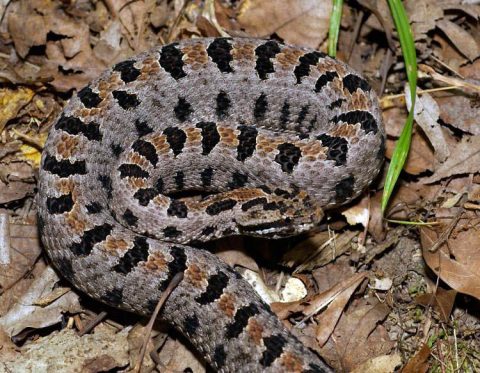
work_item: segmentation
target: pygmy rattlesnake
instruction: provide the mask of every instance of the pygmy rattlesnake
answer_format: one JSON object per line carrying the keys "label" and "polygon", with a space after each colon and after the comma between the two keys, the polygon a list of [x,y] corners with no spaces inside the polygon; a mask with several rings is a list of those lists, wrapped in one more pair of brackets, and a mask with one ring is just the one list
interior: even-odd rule
{"label": "pygmy rattlesnake", "polygon": [[321,360],[288,332],[267,306],[238,274],[212,254],[193,246],[219,237],[238,234],[277,237],[300,233],[311,228],[321,220],[324,210],[344,204],[359,194],[377,174],[383,159],[384,134],[376,95],[364,79],[346,65],[318,52],[264,40],[217,38],[190,40],[163,46],[117,64],[73,97],[51,130],[42,158],[38,200],[40,233],[51,260],[65,278],[92,297],[113,306],[144,315],[151,314],[160,296],[176,273],[184,272],[184,279],[171,295],[161,313],[161,318],[173,324],[201,351],[214,368],[220,371],[285,371],[321,372],[330,370]]}

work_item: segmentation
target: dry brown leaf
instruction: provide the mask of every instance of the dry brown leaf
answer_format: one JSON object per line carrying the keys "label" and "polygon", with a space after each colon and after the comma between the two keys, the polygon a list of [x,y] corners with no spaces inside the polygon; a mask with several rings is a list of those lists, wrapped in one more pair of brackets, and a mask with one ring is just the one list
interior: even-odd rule
{"label": "dry brown leaf", "polygon": [[431,351],[427,344],[424,344],[420,350],[411,358],[403,368],[401,372],[404,373],[424,373],[428,371],[429,364],[428,363],[428,359],[431,353]]}
{"label": "dry brown leaf", "polygon": [[393,35],[394,25],[390,10],[387,3],[385,1],[377,0],[359,0],[358,2],[373,14],[367,18],[366,23],[367,26],[379,31],[385,32],[387,39],[390,38],[389,44],[394,43],[392,35]]}
{"label": "dry brown leaf", "polygon": [[[142,24],[135,23],[133,18],[129,18],[125,21],[129,28],[124,27],[115,29],[109,25],[109,15],[105,13],[105,7],[100,3],[96,9],[103,9],[90,17],[83,17],[85,10],[73,3],[69,9],[60,2],[37,0],[20,0],[12,3],[6,8],[4,18],[9,26],[5,31],[5,39],[12,38],[15,51],[12,47],[10,53],[14,57],[16,52],[23,60],[12,58],[6,61],[6,65],[1,69],[10,73],[5,78],[14,81],[37,83],[49,81],[53,87],[60,91],[68,91],[73,88],[80,89],[97,76],[118,58],[123,59],[134,52],[125,40],[132,40],[145,31]],[[137,8],[145,2],[134,2],[125,10],[119,12],[120,16],[128,16],[128,9]],[[145,42],[134,44],[140,49],[152,45],[156,41],[141,37]],[[107,53],[104,49],[109,49],[111,59],[102,59]],[[144,13],[138,13],[137,17],[144,21]],[[98,46],[97,53],[93,53],[92,47]],[[97,34],[93,36],[90,30],[94,30]],[[122,35],[122,30],[129,35]],[[118,22],[117,17],[112,23]],[[30,22],[23,22],[26,18]]]}
{"label": "dry brown leaf", "polygon": [[420,232],[424,259],[429,267],[446,283],[453,289],[459,292],[470,295],[480,300],[480,274],[478,270],[480,266],[480,235],[477,233],[480,228],[480,222],[477,217],[475,220],[469,219],[461,219],[448,241],[448,245],[443,243],[436,252],[431,252],[430,250],[440,237],[444,229],[439,231],[426,227],[421,227]]}
{"label": "dry brown leaf", "polygon": [[24,198],[29,194],[33,194],[34,186],[33,184],[29,184],[22,182],[11,182],[6,184],[0,181],[0,204],[3,204],[11,202],[20,200]]}
{"label": "dry brown leaf", "polygon": [[426,184],[432,183],[447,177],[455,175],[475,173],[479,171],[480,159],[480,136],[466,136],[450,151],[450,155],[446,161],[437,168],[432,176],[422,179],[422,182]]}
{"label": "dry brown leaf", "polygon": [[328,22],[332,8],[332,2],[328,0],[278,0],[274,2],[259,0],[244,0],[240,6],[238,22],[250,36],[265,37],[275,33],[288,43],[307,47],[316,48],[326,39],[328,32]]}
{"label": "dry brown leaf", "polygon": [[22,147],[22,142],[18,140],[15,140],[11,141],[6,144],[2,144],[2,147],[0,147],[0,159],[2,159],[6,156],[12,153],[15,153],[20,150],[21,145]]}
{"label": "dry brown leaf", "polygon": [[435,28],[437,23],[444,15],[440,2],[428,0],[407,0],[405,3],[405,7],[407,11],[409,20],[411,25],[415,40],[416,41],[428,38],[427,33]]}
{"label": "dry brown leaf", "polygon": [[281,319],[286,319],[291,313],[300,312],[306,314],[305,308],[310,306],[310,304],[314,304],[313,309],[323,308],[325,306],[331,301],[330,296],[336,292],[331,293],[330,290],[340,283],[348,281],[351,277],[355,275],[353,268],[349,264],[347,260],[342,257],[335,262],[314,270],[313,275],[315,282],[317,285],[315,295],[309,297],[296,302],[272,304],[272,307]]}
{"label": "dry brown leaf", "polygon": [[[28,290],[37,277],[45,270],[46,266],[44,260],[39,260],[35,263],[38,257],[41,253],[40,247],[35,248],[33,245],[31,254],[28,250],[11,250],[10,256],[7,260],[11,263],[0,265],[0,287],[2,290],[0,297],[0,315],[5,315],[18,301]],[[5,242],[0,242],[0,260],[6,260],[3,252]],[[13,247],[10,241],[10,248]]]}
{"label": "dry brown leaf", "polygon": [[349,373],[392,373],[396,372],[402,363],[402,359],[399,353],[389,355],[383,355],[370,359],[366,362],[357,367]]}
{"label": "dry brown leaf", "polygon": [[[140,323],[136,323],[130,330],[127,337],[128,343],[128,347],[130,358],[130,366],[133,367],[137,364],[140,358],[140,354],[145,341],[145,337],[148,332],[148,326],[143,325]],[[155,345],[155,340],[157,332],[154,328],[150,337],[147,342],[146,350],[147,352],[144,356],[142,362],[142,371],[149,372],[156,366],[150,355],[147,351],[153,351],[158,349]],[[161,331],[158,338],[163,338],[163,334]]]}
{"label": "dry brown leaf", "polygon": [[214,2],[215,18],[217,19],[219,26],[222,30],[226,30],[228,32],[232,35],[242,36],[241,32],[235,18],[236,16],[236,10],[232,7],[230,7],[226,4],[221,1],[213,0]]}
{"label": "dry brown leaf", "polygon": [[410,24],[414,35],[415,45],[419,58],[429,54],[430,54],[431,49],[430,42],[429,44],[431,31],[435,29],[436,21],[444,16],[444,13],[439,2],[428,0],[406,0],[404,2]]}
{"label": "dry brown leaf", "polygon": [[150,23],[156,28],[158,28],[162,26],[165,26],[169,20],[169,16],[173,18],[173,15],[169,13],[169,6],[168,2],[164,1],[159,3],[151,9],[150,18]]}
{"label": "dry brown leaf", "polygon": [[29,272],[40,254],[41,250],[38,234],[38,227],[34,224],[25,224],[11,223],[8,214],[0,213],[0,236],[2,236],[2,242],[9,242],[0,247],[0,252],[5,252],[4,256],[9,260],[0,260],[0,264],[4,266],[0,272],[0,289],[6,290]]}
{"label": "dry brown leaf", "polygon": [[409,218],[413,212],[435,202],[438,197],[439,190],[443,187],[437,184],[427,185],[419,182],[409,183],[401,181],[397,186],[395,193],[393,194],[387,216],[391,219],[404,220]]}
{"label": "dry brown leaf", "polygon": [[477,0],[465,1],[460,2],[456,1],[446,1],[442,2],[442,8],[450,10],[460,10],[461,15],[465,14],[470,16],[473,19],[480,19],[480,7]]}
{"label": "dry brown leaf", "polygon": [[480,184],[472,184],[468,192],[468,200],[472,202],[480,202]]}
{"label": "dry brown leaf", "polygon": [[[35,6],[26,1],[22,1],[17,6],[13,7],[11,12],[7,19],[8,21],[8,30],[13,40],[17,52],[22,58],[26,57],[32,47],[37,46],[41,46],[46,44],[48,29],[44,17],[34,10]],[[25,22],[25,16],[28,15],[28,22]]]}
{"label": "dry brown leaf", "polygon": [[108,27],[107,27],[101,31],[99,39],[97,43],[93,49],[93,54],[99,59],[106,65],[110,64],[112,60],[113,61],[120,59],[121,47],[122,36],[121,31],[122,26],[119,19],[115,19],[114,21],[109,23]]}
{"label": "dry brown leaf", "polygon": [[[203,8],[201,14],[197,20],[197,25],[199,29],[205,32],[205,35],[211,36],[215,36],[229,37],[230,35],[224,31],[217,18],[217,10],[219,10],[219,14],[221,14],[221,8],[216,6],[218,3],[213,0],[205,0]],[[200,26],[200,21],[204,25]]]}
{"label": "dry brown leaf", "polygon": [[256,262],[249,254],[244,246],[244,241],[243,237],[233,236],[234,237],[229,237],[217,242],[217,249],[214,253],[218,256],[229,265],[232,267],[239,266],[249,269],[255,272],[259,272],[259,268]]}
{"label": "dry brown leaf", "polygon": [[440,109],[440,118],[446,123],[463,131],[476,135],[480,135],[480,127],[478,124],[478,119],[480,116],[480,108],[475,97],[471,97],[460,95],[453,95],[450,93],[437,94],[436,101],[438,102]]}
{"label": "dry brown leaf", "polygon": [[[333,298],[333,300],[324,312],[319,315],[315,318],[318,322],[317,333],[317,340],[321,347],[327,342],[352,295],[355,290],[367,276],[367,273],[358,273],[345,281],[345,280],[338,284],[328,292],[329,296]],[[310,314],[315,313],[316,304],[312,301],[310,305],[305,308],[305,313]]]}
{"label": "dry brown leaf", "polygon": [[437,21],[436,26],[443,31],[455,47],[465,56],[471,61],[472,61],[478,57],[480,53],[479,45],[477,43],[472,34],[465,30],[461,27],[454,23],[445,19]]}
{"label": "dry brown leaf", "polygon": [[32,167],[28,162],[24,161],[13,161],[6,163],[0,163],[0,178],[8,182],[17,181],[31,182],[32,183],[35,181],[34,176],[34,171]]}
{"label": "dry brown leaf", "polygon": [[372,235],[376,243],[382,242],[386,236],[386,226],[383,213],[381,207],[381,203],[383,191],[377,191],[370,199],[370,219],[368,225],[368,232]]}
{"label": "dry brown leaf", "polygon": [[391,106],[382,110],[382,117],[386,132],[389,137],[393,137],[398,138],[401,133],[406,121],[408,113],[404,105],[399,106]]}
{"label": "dry brown leaf", "polygon": [[125,36],[132,50],[136,52],[146,49],[146,46],[142,45],[144,41],[143,35],[145,23],[149,6],[148,5],[149,1],[142,1],[119,0],[115,1],[111,1],[118,15],[118,19],[124,28],[122,35]]}
{"label": "dry brown leaf", "polygon": [[449,42],[443,34],[439,33],[434,33],[432,39],[433,43],[432,44],[431,50],[434,56],[440,60],[444,64],[449,66],[449,68],[455,71],[458,71],[461,65],[467,61],[463,55]]}
{"label": "dry brown leaf", "polygon": [[[480,59],[478,59],[470,63],[466,64],[462,66],[459,70],[460,74],[464,77],[467,82],[478,85],[480,84]],[[478,6],[479,12],[480,10],[480,6]]]}
{"label": "dry brown leaf", "polygon": [[303,240],[285,253],[282,258],[281,263],[291,268],[304,262],[310,258],[316,251],[323,247],[327,241],[331,238],[331,233],[327,231],[323,231],[315,234]]}
{"label": "dry brown leaf", "polygon": [[[416,130],[413,131],[411,148],[404,167],[404,170],[410,174],[417,175],[433,168],[434,156],[430,146],[423,136]],[[386,145],[386,157],[390,159],[396,144],[396,140],[389,138],[392,137],[398,138],[400,135],[404,126],[407,116],[407,111],[402,107],[392,107],[383,111],[382,118],[383,118],[387,134],[388,135]]]}
{"label": "dry brown leaf", "polygon": [[[444,162],[449,155],[449,150],[440,125],[438,122],[439,116],[439,107],[435,100],[427,93],[425,93],[420,96],[416,95],[416,98],[414,112],[414,118],[416,122],[422,129],[435,151],[435,158],[440,162]],[[411,111],[411,98],[409,86],[405,85],[405,96],[408,110]]]}
{"label": "dry brown leaf", "polygon": [[81,310],[78,297],[76,294],[70,291],[46,306],[36,306],[34,305],[38,299],[43,298],[53,291],[54,287],[59,280],[58,277],[51,267],[47,267],[31,285],[27,291],[20,297],[15,305],[4,315],[0,319],[0,326],[11,336],[16,335],[26,328],[42,328],[53,325],[61,321],[63,312],[75,313]]}
{"label": "dry brown leaf", "polygon": [[[0,329],[0,352],[1,352],[0,356],[6,356],[15,352],[18,348],[12,341],[10,337],[1,327]],[[0,358],[0,362],[2,361]]]}
{"label": "dry brown leaf", "polygon": [[46,55],[47,59],[42,67],[40,74],[43,76],[48,76],[54,79],[50,82],[58,91],[67,91],[73,88],[80,89],[100,74],[108,66],[94,56],[90,42],[90,32],[87,24],[66,15],[65,13],[57,11],[52,11],[46,15],[46,21],[52,33],[62,36],[59,40],[48,41],[46,45]]}
{"label": "dry brown leaf", "polygon": [[301,242],[286,253],[282,259],[282,263],[289,267],[296,266],[295,273],[299,273],[305,271],[321,266],[331,262],[336,258],[344,253],[351,248],[352,239],[358,235],[359,231],[347,230],[338,234],[330,232],[321,232]]}
{"label": "dry brown leaf", "polygon": [[346,313],[343,313],[331,337],[320,351],[321,355],[339,371],[351,371],[357,366],[372,358],[389,353],[395,344],[389,339],[387,331],[380,323],[386,318],[390,311],[389,307],[385,304],[381,303],[375,298],[364,298],[352,303]]}
{"label": "dry brown leaf", "polygon": [[19,87],[19,88],[13,90],[8,88],[0,89],[0,132],[2,132],[6,124],[9,120],[14,119],[18,112],[26,105],[30,102],[35,94],[35,92],[28,88]]}
{"label": "dry brown leaf", "polygon": [[314,269],[311,273],[316,284],[317,293],[326,292],[340,282],[345,281],[352,277],[357,272],[351,262],[351,257],[345,256],[341,256],[335,260],[335,261],[324,266],[319,268]]}
{"label": "dry brown leaf", "polygon": [[[412,134],[411,146],[404,168],[407,173],[414,175],[418,175],[428,170],[432,170],[434,166],[434,154],[425,138],[416,131]],[[386,147],[386,157],[391,159],[396,143],[397,142],[387,138]]]}
{"label": "dry brown leaf", "polygon": [[25,161],[14,161],[16,162],[0,163],[0,203],[2,204],[20,200],[24,198],[28,195],[33,195],[35,186],[34,181],[33,169],[31,165]]}
{"label": "dry brown leaf", "polygon": [[[319,294],[295,302],[281,303],[272,303],[271,306],[273,311],[282,319],[286,319],[293,313],[301,313],[308,318],[314,316],[317,322],[316,335],[317,340],[320,346],[324,345],[334,330],[336,325],[352,295],[362,281],[367,277],[368,273],[358,273],[345,277],[345,273],[337,277],[335,272],[328,270],[334,268],[346,268],[346,262],[345,266],[335,265],[329,265],[329,269],[323,268],[320,271],[331,280],[335,280],[335,284],[327,290]],[[321,281],[322,288],[326,288],[329,281]],[[318,316],[317,314],[326,307],[328,308]],[[350,267],[347,271],[351,272]]]}
{"label": "dry brown leaf", "polygon": [[205,365],[196,357],[194,353],[178,340],[174,340],[169,338],[159,353],[159,357],[165,372],[186,372],[188,371],[197,373],[201,373],[205,372]]}
{"label": "dry brown leaf", "polygon": [[431,306],[437,311],[443,321],[446,323],[448,322],[453,308],[457,292],[454,290],[446,290],[440,287],[438,287],[435,294],[431,293],[422,294],[415,297],[416,303],[420,304],[426,307]]}

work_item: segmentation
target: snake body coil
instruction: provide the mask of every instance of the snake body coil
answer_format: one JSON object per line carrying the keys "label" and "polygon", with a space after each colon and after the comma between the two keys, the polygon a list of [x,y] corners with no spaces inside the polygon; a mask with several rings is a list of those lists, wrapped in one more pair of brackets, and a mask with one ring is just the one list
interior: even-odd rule
{"label": "snake body coil", "polygon": [[234,234],[280,237],[308,230],[322,219],[322,211],[344,204],[358,195],[377,174],[383,158],[384,136],[376,95],[364,79],[347,66],[320,53],[265,40],[216,38],[190,40],[163,46],[118,64],[72,98],[51,131],[42,157],[38,201],[41,236],[51,260],[65,278],[90,296],[115,307],[145,315],[150,314],[175,273],[184,272],[184,279],[170,296],[160,316],[180,330],[218,371],[324,372],[330,369],[288,332],[267,306],[237,273],[212,254],[191,245]]}

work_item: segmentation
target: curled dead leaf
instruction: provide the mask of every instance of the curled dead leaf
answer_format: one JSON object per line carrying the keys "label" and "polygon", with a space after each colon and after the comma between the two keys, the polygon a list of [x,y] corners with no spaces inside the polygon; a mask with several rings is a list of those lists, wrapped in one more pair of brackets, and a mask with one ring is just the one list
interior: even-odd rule
{"label": "curled dead leaf", "polygon": [[436,26],[443,31],[450,40],[455,47],[465,56],[471,61],[472,61],[478,57],[480,53],[480,49],[474,37],[467,31],[458,25],[448,20],[444,19],[437,22]]}
{"label": "curled dead leaf", "polygon": [[36,92],[28,88],[19,87],[19,88],[13,90],[6,88],[0,90],[0,132],[2,132],[7,122],[15,117],[20,110],[31,101]]}
{"label": "curled dead leaf", "polygon": [[464,136],[461,141],[450,151],[450,155],[446,161],[437,168],[432,176],[423,179],[422,181],[427,184],[432,183],[447,177],[454,175],[476,173],[479,171],[480,159],[480,136]]}
{"label": "curled dead leaf", "polygon": [[[416,122],[422,129],[424,133],[435,150],[435,158],[440,162],[444,162],[449,155],[449,150],[440,125],[438,121],[440,114],[439,106],[435,100],[427,93],[425,93],[420,96],[416,95],[416,101],[414,111],[414,117]],[[411,98],[409,86],[405,85],[405,96],[408,109],[411,110]]]}
{"label": "curled dead leaf", "polygon": [[428,345],[424,344],[420,350],[409,360],[402,370],[402,373],[424,373],[428,371],[429,364],[428,363],[428,359],[431,353],[431,351]]}
{"label": "curled dead leaf", "polygon": [[478,233],[480,226],[480,221],[477,217],[476,219],[461,219],[455,229],[447,240],[448,244],[444,243],[440,245],[439,249],[433,252],[429,250],[441,237],[442,231],[427,227],[420,227],[421,241],[424,258],[428,266],[446,283],[455,290],[462,293],[470,295],[480,300],[480,273],[477,271],[480,266],[480,236]]}
{"label": "curled dead leaf", "polygon": [[389,339],[388,334],[381,323],[390,313],[390,309],[385,303],[381,303],[375,298],[365,298],[352,302],[349,306],[347,312],[343,313],[331,337],[324,346],[320,350],[321,355],[339,371],[349,371],[372,358],[389,353],[395,344]]}
{"label": "curled dead leaf", "polygon": [[239,23],[249,35],[260,37],[266,37],[275,33],[288,43],[307,47],[316,48],[326,39],[328,32],[328,22],[332,8],[332,2],[328,0],[278,0],[273,3],[269,1],[259,0],[244,0],[241,5],[238,20]]}

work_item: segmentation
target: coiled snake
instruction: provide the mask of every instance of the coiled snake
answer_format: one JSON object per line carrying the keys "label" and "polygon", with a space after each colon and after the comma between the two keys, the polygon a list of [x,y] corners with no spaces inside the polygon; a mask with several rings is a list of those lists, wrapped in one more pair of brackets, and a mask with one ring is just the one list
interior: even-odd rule
{"label": "coiled snake", "polygon": [[50,132],[41,161],[38,201],[40,230],[44,245],[54,265],[67,280],[92,297],[115,307],[145,315],[151,314],[160,296],[176,273],[183,272],[185,277],[170,296],[159,316],[180,330],[218,371],[269,371],[322,372],[330,370],[321,360],[287,331],[269,308],[237,273],[214,255],[194,246],[223,236],[244,234],[276,238],[309,230],[321,220],[324,211],[343,204],[358,196],[377,174],[383,159],[384,134],[376,95],[364,79],[346,65],[318,52],[258,39],[217,38],[190,40],[163,46],[117,64],[73,97]]}

